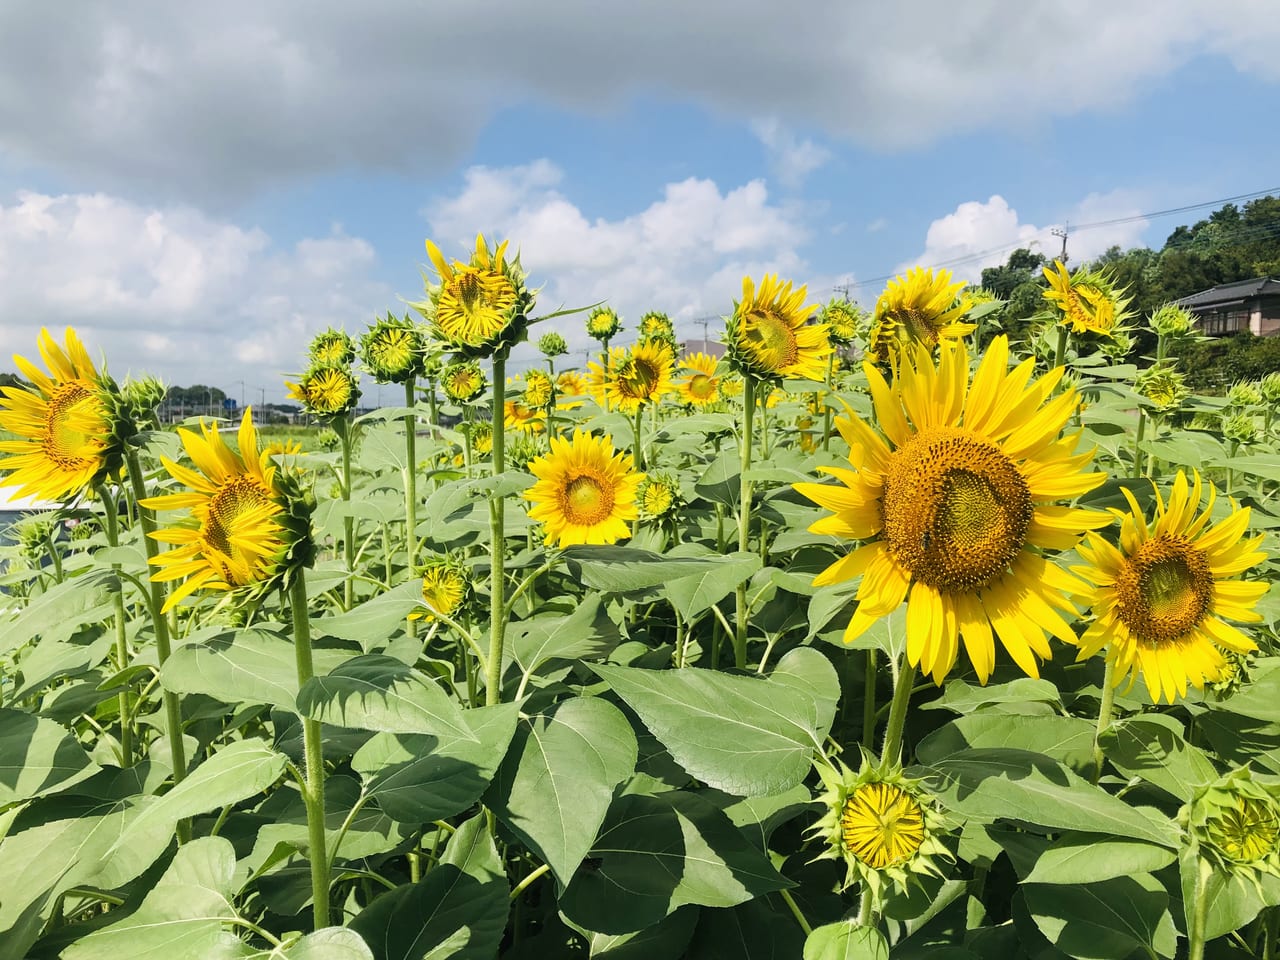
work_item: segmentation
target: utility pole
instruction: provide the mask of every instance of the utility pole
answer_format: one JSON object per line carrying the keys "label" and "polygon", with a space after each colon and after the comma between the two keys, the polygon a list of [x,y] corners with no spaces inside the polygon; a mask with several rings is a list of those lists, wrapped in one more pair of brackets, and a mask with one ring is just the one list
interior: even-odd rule
{"label": "utility pole", "polygon": [[1069,231],[1069,222],[1061,228],[1052,228],[1050,232],[1053,236],[1060,237],[1062,241],[1062,251],[1059,259],[1064,264],[1068,263],[1067,242]]}
{"label": "utility pole", "polygon": [[846,282],[846,283],[833,286],[833,293],[839,294],[843,300],[847,302],[850,300],[851,284]]}

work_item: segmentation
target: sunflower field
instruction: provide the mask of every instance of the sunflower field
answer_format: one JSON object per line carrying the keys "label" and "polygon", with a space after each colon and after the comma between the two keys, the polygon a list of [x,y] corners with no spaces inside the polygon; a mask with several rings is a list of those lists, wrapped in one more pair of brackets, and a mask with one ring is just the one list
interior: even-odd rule
{"label": "sunflower field", "polygon": [[[723,328],[724,355],[683,354],[665,313],[625,319],[605,305],[541,315],[518,256],[482,238],[459,260],[429,243],[423,298],[355,335],[329,329],[294,364],[288,392],[333,438],[318,452],[260,438],[253,417],[162,429],[154,416],[165,387],[150,377],[115,382],[74,333],[40,335],[36,360],[16,358],[24,383],[0,389],[0,484],[63,504],[10,529],[0,593],[0,960],[445,960],[651,960],[1280,958],[1280,596],[1267,588],[1280,567],[1280,372],[1211,397],[1191,393],[1177,357],[1198,336],[1191,315],[1173,305],[1139,317],[1105,271],[1048,266],[1042,310],[1029,323],[981,290],[918,267],[890,282],[869,313],[774,276],[746,279]],[[361,379],[403,387],[403,405],[360,412]],[[584,326],[596,359],[575,370],[563,361]],[[1157,356],[1130,360],[1131,331],[1153,331]],[[512,349],[537,360],[509,377]]]}

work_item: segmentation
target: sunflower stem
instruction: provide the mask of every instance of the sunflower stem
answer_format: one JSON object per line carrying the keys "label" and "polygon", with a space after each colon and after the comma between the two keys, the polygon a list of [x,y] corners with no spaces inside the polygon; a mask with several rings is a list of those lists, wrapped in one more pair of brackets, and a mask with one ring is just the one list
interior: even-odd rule
{"label": "sunflower stem", "polygon": [[[416,430],[417,420],[416,413],[412,412],[404,417],[406,436],[406,454],[407,464],[404,474],[406,516],[406,541],[407,561],[406,566],[408,573],[412,577],[417,550],[416,528],[417,514],[416,469]],[[412,411],[416,404],[416,389],[415,378],[411,376],[405,383],[405,405]],[[415,630],[411,622],[411,631]]]}
{"label": "sunflower stem", "polygon": [[874,897],[870,888],[864,883],[861,895],[857,926],[862,927],[872,926],[875,922],[874,915]]}
{"label": "sunflower stem", "polygon": [[[322,750],[322,729],[319,721],[303,718],[305,781],[301,786],[308,825],[309,856],[313,902],[314,928],[320,929],[329,925],[329,863],[326,848],[325,819],[325,775]],[[300,687],[314,677],[308,603],[303,569],[298,568],[290,585],[290,601],[297,676]]]}
{"label": "sunflower stem", "polygon": [[823,395],[824,419],[822,447],[824,453],[828,452],[833,418],[833,411],[829,403],[832,392],[835,350],[826,357],[825,391]]}
{"label": "sunflower stem", "polygon": [[1132,468],[1134,478],[1140,478],[1142,474],[1141,466],[1142,462],[1141,446],[1144,438],[1146,423],[1146,412],[1140,405],[1138,413],[1138,425],[1135,437]]}
{"label": "sunflower stem", "polygon": [[[607,385],[609,382],[610,364],[609,353],[609,338],[606,338],[601,341],[602,345],[601,362],[603,373],[601,383]],[[603,409],[606,414],[610,411],[609,398],[607,389],[602,389],[601,394]]]}
{"label": "sunflower stem", "polygon": [[1198,857],[1197,873],[1193,897],[1193,906],[1188,933],[1188,960],[1203,960],[1205,945],[1205,932],[1208,910],[1208,882],[1212,874],[1212,866],[1204,857]]}
{"label": "sunflower stem", "polygon": [[1059,326],[1057,339],[1053,363],[1053,367],[1056,368],[1064,366],[1066,350],[1068,339],[1068,327],[1064,324]]}
{"label": "sunflower stem", "polygon": [[863,727],[862,744],[867,750],[871,750],[873,745],[876,722],[876,689],[877,653],[876,649],[872,648],[867,650],[864,684]]}
{"label": "sunflower stem", "polygon": [[[153,512],[141,503],[146,497],[146,490],[136,448],[126,445],[126,463],[132,491],[143,533],[143,541],[149,567],[159,554],[159,544],[152,536],[157,529]],[[165,718],[165,734],[168,741],[175,786],[185,778],[187,767],[182,732],[180,702],[177,695],[165,690],[162,695]],[[163,610],[165,601],[165,586],[160,582],[149,578],[150,603],[149,607],[156,642],[157,664],[162,667],[171,654],[169,623]],[[191,839],[190,821],[183,820],[178,823],[176,832],[180,845]]]}
{"label": "sunflower stem", "polygon": [[1096,785],[1100,779],[1104,760],[1101,744],[1101,737],[1110,725],[1114,706],[1115,686],[1115,659],[1108,658],[1106,664],[1093,747],[1095,769],[1092,783]]}
{"label": "sunflower stem", "polygon": [[[743,404],[743,416],[740,468],[739,536],[738,549],[742,554],[748,551],[752,488],[748,475],[752,456],[753,422],[756,399],[756,381],[750,374],[744,377]],[[735,592],[736,614],[734,641],[735,664],[738,669],[746,669],[748,604],[746,593],[747,587],[745,582],[738,585]]]}
{"label": "sunflower stem", "polygon": [[[354,518],[348,509],[343,516],[344,542],[344,554],[346,574],[343,585],[344,610],[349,611],[354,605],[354,579],[355,565]],[[338,431],[342,447],[341,498],[344,504],[349,504],[351,499],[351,435],[352,425],[345,414],[334,420],[335,425],[342,424]]]}
{"label": "sunflower stem", "polygon": [[770,454],[768,420],[768,399],[772,392],[772,386],[768,392],[762,395],[759,406],[760,422],[760,449],[762,459],[768,460]]}
{"label": "sunflower stem", "polygon": [[813,929],[804,916],[795,900],[787,890],[784,889],[779,891],[779,895],[787,906],[800,927],[806,936],[812,935]]}
{"label": "sunflower stem", "polygon": [[641,470],[645,470],[645,461],[643,449],[641,441],[642,437],[642,425],[643,403],[637,407],[632,423],[633,431],[633,453],[637,469]]}
{"label": "sunflower stem", "polygon": [[[501,702],[501,681],[503,648],[505,635],[505,620],[504,517],[505,497],[495,495],[490,498],[491,581],[490,592],[490,641],[485,673],[486,683],[486,705],[495,705]],[[505,354],[500,351],[493,356],[493,395],[492,418],[493,468],[495,477],[505,472]]]}
{"label": "sunflower stem", "polygon": [[904,662],[895,679],[894,693],[890,708],[881,755],[882,760],[895,764],[899,763],[906,716],[917,668],[906,661],[904,653]]}
{"label": "sunflower stem", "polygon": [[[113,594],[115,629],[115,648],[116,670],[122,672],[127,669],[129,662],[123,582]],[[118,709],[120,720],[120,756],[122,768],[131,766],[133,750],[129,692],[126,687],[118,696]],[[109,494],[105,485],[98,485],[97,492],[104,505],[105,531],[109,548],[119,547],[119,526],[118,509],[115,497]],[[120,563],[112,562],[112,571],[119,575],[122,568]]]}

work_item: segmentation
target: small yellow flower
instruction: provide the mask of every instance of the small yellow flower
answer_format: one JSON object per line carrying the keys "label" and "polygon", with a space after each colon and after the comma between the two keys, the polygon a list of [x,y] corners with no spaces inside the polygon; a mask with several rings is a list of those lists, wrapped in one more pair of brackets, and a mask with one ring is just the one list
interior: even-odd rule
{"label": "small yellow flower", "polygon": [[742,299],[737,302],[727,325],[728,358],[740,373],[762,379],[797,378],[824,379],[826,358],[832,351],[827,325],[807,323],[817,308],[816,304],[805,305],[808,287],[802,286],[793,290],[791,281],[781,282],[776,275],[765,275],[757,289],[750,277],[744,277]]}
{"label": "small yellow flower", "polygon": [[565,371],[557,376],[557,409],[564,410],[575,409],[583,406],[583,397],[589,395],[589,386],[585,377],[577,371]]}
{"label": "small yellow flower", "polygon": [[352,338],[344,331],[329,328],[317,335],[309,345],[308,358],[311,365],[324,367],[339,366],[347,366],[355,360],[355,344]]}
{"label": "small yellow flower", "polygon": [[446,366],[441,373],[440,382],[446,397],[455,403],[464,403],[474,399],[482,393],[486,385],[485,377],[479,365],[474,361],[461,361]]}
{"label": "small yellow flower", "polygon": [[868,352],[880,363],[889,362],[903,345],[916,342],[932,350],[941,342],[958,340],[975,330],[974,325],[960,322],[973,306],[969,297],[959,295],[965,286],[963,281],[952,282],[950,270],[941,270],[935,275],[932,269],[926,270],[917,266],[890,281],[878,299],[873,318]]}
{"label": "small yellow flower", "polygon": [[404,383],[420,373],[424,350],[422,335],[416,326],[408,318],[400,319],[389,314],[386,318],[378,319],[361,338],[360,345],[362,361],[366,369],[381,383]]}
{"label": "small yellow flower", "polygon": [[464,567],[449,558],[428,563],[423,570],[422,599],[426,609],[409,613],[410,620],[422,620],[429,623],[435,620],[437,613],[452,618],[469,593],[470,584]]}
{"label": "small yellow flower", "polygon": [[477,235],[475,249],[469,262],[454,261],[451,265],[436,245],[428,240],[425,247],[439,277],[439,284],[427,283],[428,301],[411,304],[431,321],[438,336],[453,349],[471,356],[488,356],[498,350],[506,349],[523,339],[527,329],[527,314],[533,303],[533,293],[526,288],[518,257],[509,263],[506,259],[507,240],[491,251],[482,235]]}
{"label": "small yellow flower", "polygon": [[532,407],[518,400],[507,400],[504,405],[505,421],[505,428],[509,430],[516,430],[522,433],[531,434],[542,433],[545,429],[546,411],[540,408]]}
{"label": "small yellow flower", "polygon": [[531,407],[546,408],[550,403],[554,393],[554,385],[549,375],[541,369],[534,368],[525,372],[524,403]]}
{"label": "small yellow flower", "polygon": [[656,402],[671,389],[671,375],[674,364],[674,359],[669,347],[661,341],[648,341],[629,348],[611,348],[608,372],[595,362],[589,364],[593,390],[599,398],[607,398],[609,408],[633,415],[644,404]]}
{"label": "small yellow flower", "polygon": [[641,515],[646,519],[659,519],[675,513],[681,502],[679,486],[671,476],[661,473],[647,475],[638,488],[637,499]]}
{"label": "small yellow flower", "polygon": [[1059,260],[1052,265],[1043,267],[1043,272],[1050,285],[1043,295],[1046,301],[1059,317],[1059,322],[1075,333],[1092,333],[1105,336],[1113,336],[1116,330],[1130,315],[1128,309],[1129,299],[1123,296],[1124,290],[1116,290],[1107,272],[1081,269],[1071,274]]}
{"label": "small yellow flower", "polygon": [[533,504],[529,517],[544,524],[547,544],[557,543],[560,548],[576,544],[608,544],[631,535],[627,522],[637,519],[636,493],[644,474],[633,471],[633,461],[629,454],[615,451],[610,437],[596,437],[576,429],[571,439],[551,437],[549,453],[532,460],[528,467],[538,481],[522,495]]}
{"label": "small yellow flower", "polygon": [[681,369],[689,372],[677,382],[681,400],[692,407],[705,407],[716,403],[720,400],[721,378],[717,374],[718,360],[704,353],[699,352],[687,355],[681,360]]}

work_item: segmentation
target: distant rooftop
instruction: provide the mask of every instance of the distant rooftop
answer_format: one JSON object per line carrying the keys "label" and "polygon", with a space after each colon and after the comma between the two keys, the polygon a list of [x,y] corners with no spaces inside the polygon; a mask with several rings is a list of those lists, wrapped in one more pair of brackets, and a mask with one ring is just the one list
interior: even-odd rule
{"label": "distant rooftop", "polygon": [[1269,277],[1260,277],[1216,286],[1210,289],[1193,294],[1176,301],[1178,305],[1195,310],[1241,303],[1246,300],[1264,296],[1280,296],[1280,280]]}

